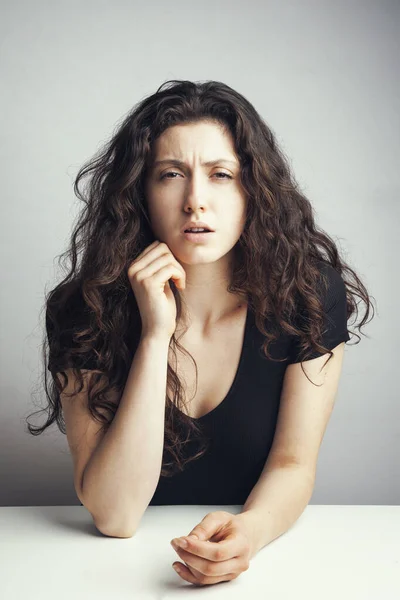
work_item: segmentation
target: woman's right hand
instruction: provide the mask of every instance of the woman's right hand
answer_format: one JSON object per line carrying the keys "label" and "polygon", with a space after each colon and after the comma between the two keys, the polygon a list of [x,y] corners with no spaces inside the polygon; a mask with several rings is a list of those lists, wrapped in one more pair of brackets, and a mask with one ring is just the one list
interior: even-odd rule
{"label": "woman's right hand", "polygon": [[176,328],[176,302],[168,280],[173,279],[179,289],[184,289],[186,285],[186,274],[183,268],[173,255],[166,243],[156,240],[143,251],[128,267],[128,277],[139,308],[142,324],[142,332],[141,337],[151,336],[171,338]]}

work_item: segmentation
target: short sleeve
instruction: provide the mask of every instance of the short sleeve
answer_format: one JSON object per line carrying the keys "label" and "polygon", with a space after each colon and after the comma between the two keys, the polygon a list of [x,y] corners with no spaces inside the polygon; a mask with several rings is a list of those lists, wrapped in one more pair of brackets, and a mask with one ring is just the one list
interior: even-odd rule
{"label": "short sleeve", "polygon": [[[340,274],[330,265],[326,263],[321,263],[321,272],[327,277],[327,287],[321,288],[322,300],[324,315],[324,320],[321,344],[330,350],[336,347],[339,343],[349,341],[350,337],[347,328],[347,311],[346,288],[345,284]],[[300,354],[300,338],[296,336],[291,341],[288,364],[300,362],[302,360]],[[310,360],[324,355],[325,353],[314,351],[305,355],[305,360]]]}
{"label": "short sleeve", "polygon": [[46,332],[49,345],[49,357],[47,367],[49,371],[75,367],[81,369],[85,369],[94,370],[99,368],[98,361],[96,353],[92,350],[82,355],[70,357],[66,360],[63,355],[68,348],[76,348],[80,345],[73,340],[73,332],[78,325],[83,327],[87,321],[88,316],[86,304],[84,302],[81,292],[74,292],[63,315],[57,314],[57,321],[59,329],[57,344],[55,338],[54,326],[49,317],[48,310],[46,310],[45,325],[46,323]]}

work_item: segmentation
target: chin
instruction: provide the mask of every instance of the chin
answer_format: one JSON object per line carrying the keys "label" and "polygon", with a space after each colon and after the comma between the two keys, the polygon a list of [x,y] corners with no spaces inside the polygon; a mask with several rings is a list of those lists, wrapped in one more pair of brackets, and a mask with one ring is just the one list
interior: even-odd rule
{"label": "chin", "polygon": [[174,255],[178,261],[185,264],[190,265],[208,264],[216,262],[219,259],[217,258],[201,256],[193,256],[193,252],[179,252]]}

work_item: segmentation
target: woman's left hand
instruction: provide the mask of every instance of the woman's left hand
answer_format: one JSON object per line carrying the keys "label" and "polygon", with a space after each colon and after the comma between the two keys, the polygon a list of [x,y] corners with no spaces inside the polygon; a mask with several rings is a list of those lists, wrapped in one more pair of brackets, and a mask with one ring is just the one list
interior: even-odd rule
{"label": "woman's left hand", "polygon": [[[213,584],[234,579],[249,568],[249,563],[252,553],[252,546],[251,533],[241,514],[235,515],[225,511],[216,511],[207,514],[201,522],[186,536],[172,540],[171,544],[185,564],[179,562],[175,563],[179,566],[179,575],[188,582],[199,585]],[[187,548],[181,548],[173,544],[178,540],[187,540]]]}

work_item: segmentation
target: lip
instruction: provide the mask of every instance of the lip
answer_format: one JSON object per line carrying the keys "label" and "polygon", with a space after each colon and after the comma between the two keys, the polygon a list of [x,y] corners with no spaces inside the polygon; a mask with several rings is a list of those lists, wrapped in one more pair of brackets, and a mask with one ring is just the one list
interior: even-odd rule
{"label": "lip", "polygon": [[184,233],[186,229],[193,227],[200,228],[206,228],[210,230],[211,232],[215,232],[214,231],[207,223],[199,221],[188,221],[183,227],[181,230],[181,233]]}
{"label": "lip", "polygon": [[183,232],[183,235],[186,240],[191,242],[200,243],[206,243],[211,240],[212,236],[215,232],[211,231],[203,233],[195,233]]}

